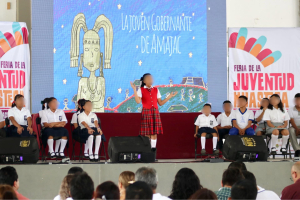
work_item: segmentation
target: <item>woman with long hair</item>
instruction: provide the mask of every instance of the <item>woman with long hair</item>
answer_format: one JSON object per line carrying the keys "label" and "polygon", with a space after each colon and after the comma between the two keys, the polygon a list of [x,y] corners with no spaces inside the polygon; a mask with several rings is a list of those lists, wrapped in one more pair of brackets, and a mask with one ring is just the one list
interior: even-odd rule
{"label": "woman with long hair", "polygon": [[60,188],[59,193],[54,199],[55,200],[65,200],[70,197],[70,183],[74,175],[72,174],[68,174],[70,175],[65,176],[61,184]]}
{"label": "woman with long hair", "polygon": [[125,200],[126,196],[126,190],[129,185],[135,181],[135,173],[134,173],[130,171],[123,171],[119,176],[118,185],[120,192],[120,200]]}

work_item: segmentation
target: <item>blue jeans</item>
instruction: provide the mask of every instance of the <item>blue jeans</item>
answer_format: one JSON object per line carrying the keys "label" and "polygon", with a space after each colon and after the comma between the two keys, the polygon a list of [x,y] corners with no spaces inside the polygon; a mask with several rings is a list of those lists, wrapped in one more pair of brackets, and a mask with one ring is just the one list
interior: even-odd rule
{"label": "blue jeans", "polygon": [[[229,134],[230,135],[239,135],[239,130],[236,128],[234,127],[230,129]],[[255,135],[255,130],[254,132],[253,128],[249,127],[251,128],[246,129],[245,134],[246,135]]]}

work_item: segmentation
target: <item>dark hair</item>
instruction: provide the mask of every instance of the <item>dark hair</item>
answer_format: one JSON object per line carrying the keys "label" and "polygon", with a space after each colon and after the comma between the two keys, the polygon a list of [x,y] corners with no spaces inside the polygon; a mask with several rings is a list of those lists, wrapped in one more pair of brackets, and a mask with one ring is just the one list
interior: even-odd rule
{"label": "dark hair", "polygon": [[153,192],[149,185],[146,183],[141,181],[137,181],[132,184],[129,185],[126,190],[126,199],[147,199],[152,200]]}
{"label": "dark hair", "polygon": [[204,189],[201,189],[195,192],[189,199],[213,199],[217,200],[218,199],[215,193],[210,190],[206,188],[202,188]]}
{"label": "dark hair", "polygon": [[211,109],[211,104],[207,103],[206,102],[203,106],[204,109],[205,106],[209,106]]}
{"label": "dark hair", "polygon": [[[42,110],[46,109],[45,108],[45,105],[43,104],[47,103],[48,105],[49,99],[50,98],[46,98],[42,101],[41,102],[42,106]],[[47,104],[46,110],[47,109],[49,108]]]}
{"label": "dark hair", "polygon": [[226,185],[231,186],[238,181],[244,179],[243,175],[240,169],[236,168],[230,168],[226,169],[223,173],[222,178],[222,183],[224,187]]}
{"label": "dark hair", "polygon": [[257,185],[255,176],[254,175],[254,174],[248,171],[242,171],[242,173],[245,179],[253,182],[253,184],[254,182],[256,186]]}
{"label": "dark hair", "polygon": [[49,97],[48,100],[47,104],[48,103],[49,103],[54,100],[58,100],[54,97]]}
{"label": "dark hair", "polygon": [[244,170],[247,171],[246,165],[242,162],[240,161],[233,161],[235,162],[231,162],[228,167],[228,169],[231,168],[237,168],[242,171]]}
{"label": "dark hair", "polygon": [[198,177],[192,169],[187,168],[183,168],[179,170],[175,176],[175,179],[172,186],[172,190],[170,195],[169,198],[174,199],[187,199],[198,190],[203,188]]}
{"label": "dark hair", "polygon": [[231,199],[235,200],[244,199],[250,199],[255,200],[257,196],[257,186],[251,181],[245,179],[237,182],[232,186],[231,191]]}
{"label": "dark hair", "polygon": [[92,199],[94,195],[94,184],[91,178],[87,173],[83,172],[84,173],[76,173],[71,181],[70,186],[70,191],[72,199],[76,200],[79,199]]}
{"label": "dark hair", "polygon": [[18,95],[15,95],[14,100],[12,103],[12,107],[11,105],[12,108],[16,106],[15,101],[20,98],[24,98],[24,96],[20,94],[16,94]]}
{"label": "dark hair", "polygon": [[71,174],[82,173],[83,171],[84,170],[80,167],[71,167],[68,171],[68,175]]}
{"label": "dark hair", "polygon": [[231,101],[227,100],[226,99],[223,103],[223,105],[227,103],[230,103],[231,105]]}
{"label": "dark hair", "polygon": [[119,189],[117,185],[111,181],[106,181],[99,185],[98,186],[95,191],[95,195],[94,198],[104,199],[103,196],[105,196],[105,199],[120,199],[120,193]]}
{"label": "dark hair", "polygon": [[293,98],[299,98],[300,97],[300,93],[295,94],[295,97]]}
{"label": "dark hair", "polygon": [[[274,94],[270,96],[270,100],[272,97],[276,97],[280,99],[280,101],[278,105],[278,108],[283,112],[284,112],[283,105],[282,101],[281,100],[279,95],[278,94]],[[269,109],[273,110],[273,105],[270,103],[268,107]]]}
{"label": "dark hair", "polygon": [[247,103],[248,99],[246,96],[242,95],[240,96],[239,97],[240,100],[242,98],[246,100]]}
{"label": "dark hair", "polygon": [[13,199],[18,200],[17,196],[15,192],[15,191],[12,186],[8,185],[0,185],[0,199]]}
{"label": "dark hair", "polygon": [[79,107],[80,104],[81,108],[82,108],[85,103],[86,100],[84,99],[79,99],[77,103],[78,105],[77,112],[81,110]]}
{"label": "dark hair", "polygon": [[148,73],[145,73],[140,79],[141,83],[141,87],[144,87],[146,84],[143,82],[145,77],[152,74]]}
{"label": "dark hair", "polygon": [[4,168],[0,169],[0,185],[4,184],[12,186],[14,186],[14,182],[18,180],[18,176],[17,172],[15,168],[10,166],[6,166],[8,167],[2,167]]}
{"label": "dark hair", "polygon": [[[268,98],[264,98],[261,100],[268,100],[269,102],[269,99]],[[264,109],[262,108],[264,107],[260,106],[260,110]]]}

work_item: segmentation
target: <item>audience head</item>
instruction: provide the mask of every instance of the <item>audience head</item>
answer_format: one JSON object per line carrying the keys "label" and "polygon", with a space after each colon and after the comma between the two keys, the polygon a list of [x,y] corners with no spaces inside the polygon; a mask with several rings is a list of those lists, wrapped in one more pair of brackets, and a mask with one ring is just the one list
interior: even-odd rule
{"label": "audience head", "polygon": [[119,176],[118,184],[119,188],[119,190],[126,190],[129,185],[135,181],[135,174],[133,172],[129,171],[123,171]]}
{"label": "audience head", "polygon": [[119,189],[117,185],[111,181],[106,181],[101,184],[96,188],[94,198],[97,199],[97,198],[102,199],[120,199],[120,193]]}
{"label": "audience head", "polygon": [[231,112],[232,109],[232,105],[231,101],[227,100],[223,102],[223,110],[226,112]]}
{"label": "audience head", "polygon": [[0,185],[0,199],[13,199],[17,200],[18,199],[16,194],[12,186],[8,185]]}
{"label": "audience head", "polygon": [[228,167],[229,168],[237,168],[242,171],[244,170],[247,171],[246,165],[242,162],[240,161],[233,161],[235,162],[231,162]]}
{"label": "audience head", "polygon": [[270,99],[270,103],[268,108],[272,110],[274,108],[272,107],[278,106],[279,109],[283,112],[284,112],[283,105],[282,101],[281,100],[279,95],[278,94],[274,94],[272,95],[271,95]]}
{"label": "audience head", "polygon": [[291,173],[292,178],[295,183],[300,177],[300,161],[297,162],[293,164],[295,165],[292,166]]}
{"label": "audience head", "polygon": [[222,177],[222,187],[226,186],[229,187],[230,187],[235,183],[240,180],[244,179],[242,172],[237,168],[229,168],[225,170]]}
{"label": "audience head", "polygon": [[231,197],[228,199],[237,200],[244,199],[255,200],[257,195],[257,186],[251,181],[245,179],[237,182],[232,186],[231,191]]}
{"label": "audience head", "polygon": [[16,106],[21,108],[25,106],[24,96],[20,94],[16,94],[18,95],[15,95],[14,100],[12,103],[12,107],[11,105],[12,108]]}
{"label": "audience head", "polygon": [[298,93],[295,95],[294,102],[295,100],[295,105],[298,107],[300,107],[300,93]]}
{"label": "audience head", "polygon": [[205,104],[204,104],[201,112],[206,115],[209,115],[211,112],[211,104],[207,103]]}
{"label": "audience head", "polygon": [[70,183],[74,175],[72,174],[68,174],[70,175],[65,176],[61,184],[59,194],[61,200],[64,200],[68,198],[69,196],[70,198]]}
{"label": "audience head", "polygon": [[49,98],[48,99],[48,107],[53,110],[56,110],[57,109],[59,104],[56,98],[55,97],[51,97]]}
{"label": "audience head", "polygon": [[140,181],[137,181],[132,184],[130,184],[126,190],[126,199],[145,199],[152,200],[153,193],[152,190],[148,184],[144,182]]}
{"label": "audience head", "polygon": [[140,81],[141,83],[141,87],[144,87],[146,85],[152,85],[153,83],[153,78],[151,74],[150,73],[146,73],[141,77]]}
{"label": "audience head", "polygon": [[71,167],[68,171],[68,175],[71,174],[82,173],[83,171],[84,170],[80,167]]}
{"label": "audience head", "polygon": [[242,173],[245,179],[251,181],[256,185],[257,185],[255,176],[254,175],[254,174],[248,171],[242,171]]}
{"label": "audience head", "polygon": [[241,107],[246,107],[248,102],[248,98],[246,96],[242,95],[240,97],[239,95],[238,102],[238,106]]}
{"label": "audience head", "polygon": [[200,183],[200,181],[198,177],[192,169],[187,168],[183,168],[179,170],[175,176],[175,179],[172,186],[172,190],[170,196],[171,199],[187,199],[198,190],[203,188]]}
{"label": "audience head", "polygon": [[18,190],[19,186],[18,176],[17,172],[15,168],[10,166],[6,166],[8,167],[2,167],[4,168],[0,169],[0,185],[2,185],[3,184],[12,186],[15,190]]}
{"label": "audience head", "polygon": [[83,172],[81,173],[76,173],[72,179],[70,183],[70,191],[72,199],[76,200],[79,199],[92,199],[94,194],[94,184],[91,178],[87,173]]}
{"label": "audience head", "polygon": [[212,191],[206,188],[202,188],[204,189],[201,189],[195,192],[189,199],[212,199],[216,200],[218,199],[215,193]]}
{"label": "audience head", "polygon": [[261,111],[263,108],[268,108],[269,106],[269,99],[267,98],[263,98],[260,103],[261,106],[260,107]]}
{"label": "audience head", "polygon": [[86,100],[84,99],[79,99],[77,103],[77,108],[78,106],[77,111],[77,112],[82,110],[83,105],[84,105]]}
{"label": "audience head", "polygon": [[147,183],[153,191],[156,190],[158,181],[156,170],[154,168],[146,167],[142,167],[138,169],[135,174],[135,180],[138,181],[142,181]]}

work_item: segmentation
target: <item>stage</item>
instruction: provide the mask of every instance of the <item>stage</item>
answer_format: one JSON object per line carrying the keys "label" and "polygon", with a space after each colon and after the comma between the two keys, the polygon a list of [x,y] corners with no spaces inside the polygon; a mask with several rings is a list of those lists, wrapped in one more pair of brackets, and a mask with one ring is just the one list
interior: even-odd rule
{"label": "stage", "polygon": [[[123,171],[128,170],[135,172],[139,167],[146,166],[152,167],[157,170],[159,183],[156,191],[164,195],[169,195],[175,175],[179,169],[186,167],[193,169],[199,177],[202,185],[214,191],[218,190],[221,186],[221,182],[222,174],[229,164],[229,162],[214,163],[200,162],[200,159],[196,160],[192,159],[159,159],[159,161],[155,163],[126,163],[122,164],[118,163],[106,163],[102,159],[100,163],[92,163],[86,160],[82,163],[77,161],[70,164],[54,164],[60,162],[55,160],[44,163],[40,161],[36,164],[28,165],[13,165],[16,169],[19,175],[20,187],[19,192],[30,199],[53,199],[58,193],[61,182],[63,178],[67,173],[70,167],[77,166],[81,167],[91,176],[94,181],[95,187],[105,181],[110,180],[117,183],[119,174]],[[275,191],[279,195],[285,186],[292,184],[290,171],[293,164],[292,160],[285,160],[277,158],[279,159],[269,159],[268,162],[249,162],[245,163],[249,171],[253,172],[256,177],[258,185],[266,189]],[[6,165],[0,165],[1,168]]]}

